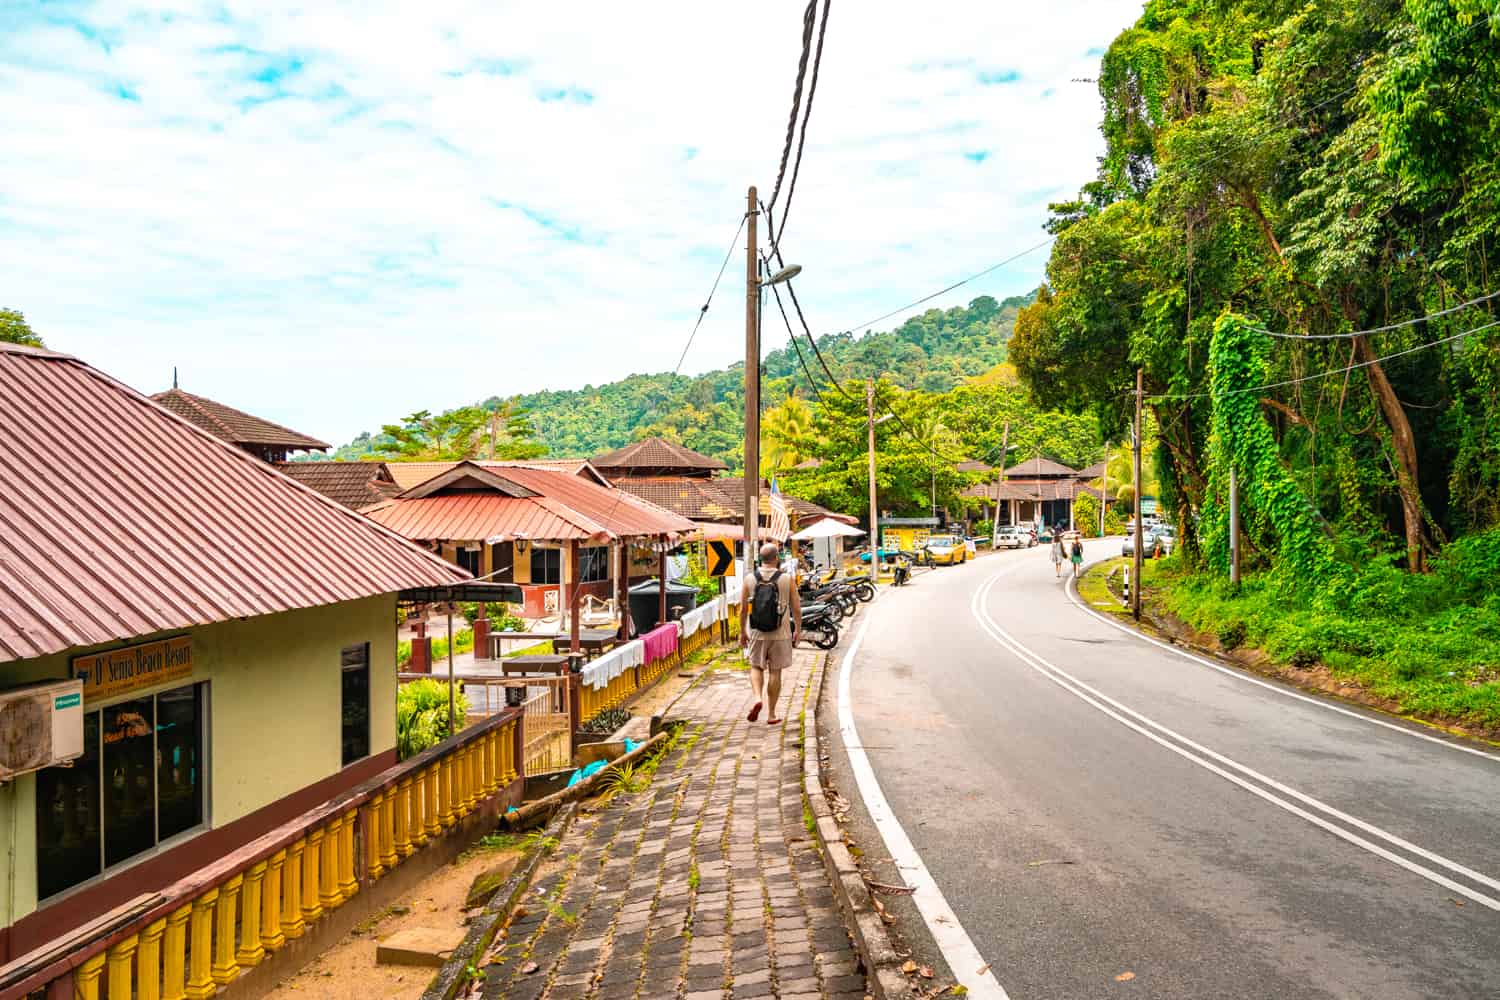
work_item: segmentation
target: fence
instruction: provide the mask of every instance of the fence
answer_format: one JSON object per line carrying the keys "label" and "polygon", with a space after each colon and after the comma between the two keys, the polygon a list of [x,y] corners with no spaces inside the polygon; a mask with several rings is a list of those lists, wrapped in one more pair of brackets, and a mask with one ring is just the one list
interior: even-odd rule
{"label": "fence", "polygon": [[293,940],[307,934],[319,920],[430,843],[438,841],[465,816],[520,778],[521,712],[510,710],[476,725],[267,834],[233,854],[161,891],[148,909],[113,926],[92,926],[88,939],[73,941],[32,963],[13,962],[0,984],[0,1000],[17,1000],[43,990],[52,997],[70,995],[79,1000],[205,1000]]}

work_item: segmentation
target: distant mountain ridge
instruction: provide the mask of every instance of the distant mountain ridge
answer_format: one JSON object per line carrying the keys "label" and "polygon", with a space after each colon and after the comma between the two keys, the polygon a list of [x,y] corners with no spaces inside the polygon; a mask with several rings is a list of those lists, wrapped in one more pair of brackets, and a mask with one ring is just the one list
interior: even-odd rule
{"label": "distant mountain ridge", "polygon": [[[742,459],[743,363],[695,376],[674,376],[670,373],[634,374],[615,382],[569,390],[547,390],[515,396],[515,401],[529,412],[539,441],[555,456],[587,457],[622,446],[640,437],[660,434],[739,468]],[[884,376],[904,388],[941,393],[968,379],[981,376],[1006,359],[1006,347],[1020,309],[1034,301],[1035,291],[999,301],[990,296],[978,296],[965,307],[929,311],[906,320],[896,329],[857,336],[847,332],[819,337],[818,349],[839,380]],[[762,379],[763,406],[771,408],[793,393],[812,400],[814,396],[794,350],[787,347],[766,354]],[[335,458],[356,459],[381,451],[382,436],[365,433],[336,451]],[[802,354],[821,391],[833,391],[806,340],[801,341]],[[493,409],[505,400],[493,396],[479,405]]]}

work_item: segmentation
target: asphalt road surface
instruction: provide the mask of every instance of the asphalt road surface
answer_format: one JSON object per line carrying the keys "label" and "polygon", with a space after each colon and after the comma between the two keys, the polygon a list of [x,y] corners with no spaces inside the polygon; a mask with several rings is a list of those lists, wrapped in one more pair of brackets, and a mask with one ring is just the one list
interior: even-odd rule
{"label": "asphalt road surface", "polygon": [[[980,969],[951,969],[974,993],[1028,1000],[1124,996],[1190,998],[1500,998],[1500,755],[1401,722],[1188,659],[1089,616],[1055,577],[1043,546],[923,574],[908,588],[886,591],[869,610],[863,635],[848,634],[839,652],[849,683],[830,686],[831,709],[844,689],[861,748],[893,815],[994,980],[977,980]],[[877,835],[883,807],[870,807],[847,749],[834,760],[839,789],[854,803],[856,837],[881,878],[923,878]],[[919,958],[975,954],[951,947],[956,928],[918,915],[918,900],[898,906]],[[1119,553],[1117,539],[1089,543],[1089,560]]]}

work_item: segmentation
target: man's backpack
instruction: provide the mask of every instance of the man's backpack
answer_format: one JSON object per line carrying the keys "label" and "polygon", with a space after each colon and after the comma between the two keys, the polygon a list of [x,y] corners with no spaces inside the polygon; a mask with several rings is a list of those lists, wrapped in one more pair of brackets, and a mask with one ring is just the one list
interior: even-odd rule
{"label": "man's backpack", "polygon": [[754,572],[756,582],[752,597],[749,621],[750,626],[760,632],[771,632],[777,630],[781,624],[782,612],[779,601],[780,595],[777,582],[782,574],[780,568],[768,579],[763,578],[757,568]]}

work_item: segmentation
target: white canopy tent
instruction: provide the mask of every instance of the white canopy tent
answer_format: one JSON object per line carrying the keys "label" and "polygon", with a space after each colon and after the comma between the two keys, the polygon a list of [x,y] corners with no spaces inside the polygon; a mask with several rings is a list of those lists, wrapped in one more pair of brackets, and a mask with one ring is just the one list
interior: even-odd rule
{"label": "white canopy tent", "polygon": [[823,518],[801,529],[791,536],[792,542],[807,543],[809,559],[803,561],[803,565],[826,566],[839,566],[842,561],[843,538],[865,536],[865,531],[831,518]]}

